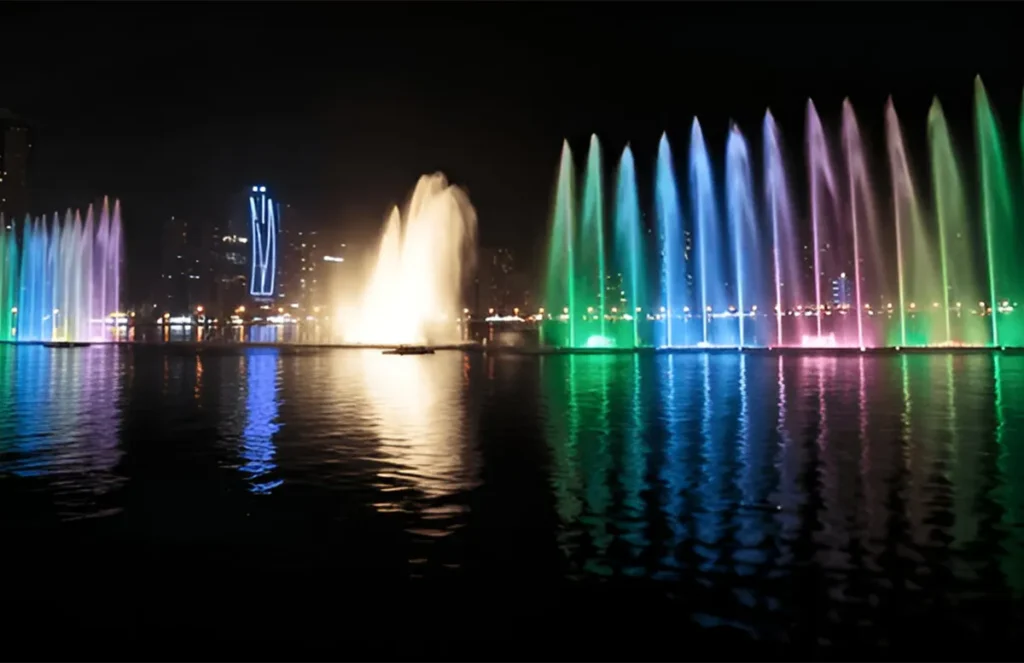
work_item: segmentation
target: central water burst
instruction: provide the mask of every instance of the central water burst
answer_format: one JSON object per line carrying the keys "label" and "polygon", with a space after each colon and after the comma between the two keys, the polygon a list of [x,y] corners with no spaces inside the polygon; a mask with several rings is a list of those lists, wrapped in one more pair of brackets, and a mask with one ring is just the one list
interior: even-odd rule
{"label": "central water burst", "polygon": [[384,229],[376,261],[357,305],[342,310],[339,320],[342,336],[347,343],[368,344],[428,344],[459,341],[462,337],[455,321],[460,313],[463,279],[474,266],[477,219],[476,213],[465,192],[457,186],[450,185],[443,174],[421,176],[413,193],[404,218],[397,207],[393,209]]}

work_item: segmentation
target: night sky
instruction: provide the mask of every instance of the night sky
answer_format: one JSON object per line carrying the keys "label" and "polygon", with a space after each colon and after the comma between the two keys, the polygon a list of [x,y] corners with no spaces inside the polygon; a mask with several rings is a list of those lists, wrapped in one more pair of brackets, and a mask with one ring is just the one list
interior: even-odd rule
{"label": "night sky", "polygon": [[7,107],[38,126],[32,176],[33,206],[41,212],[85,204],[106,193],[123,199],[131,277],[158,256],[160,223],[172,213],[213,225],[240,207],[246,186],[263,182],[297,210],[296,225],[335,230],[352,241],[374,237],[390,204],[404,201],[420,174],[438,169],[467,188],[480,216],[481,244],[506,245],[535,256],[541,249],[562,138],[569,138],[581,165],[590,132],[602,137],[609,167],[628,140],[636,153],[643,200],[651,198],[649,179],[658,138],[667,129],[678,160],[684,156],[693,114],[700,116],[709,144],[723,146],[730,117],[759,145],[763,110],[771,105],[795,159],[801,159],[804,104],[812,95],[828,127],[836,127],[842,97],[851,96],[869,140],[881,152],[883,104],[893,94],[912,148],[923,149],[926,112],[933,94],[939,94],[962,149],[970,151],[972,76],[981,73],[993,103],[1016,144],[1024,61],[1016,3],[732,3],[328,3],[8,3],[0,11],[6,57],[0,69],[0,107]]}

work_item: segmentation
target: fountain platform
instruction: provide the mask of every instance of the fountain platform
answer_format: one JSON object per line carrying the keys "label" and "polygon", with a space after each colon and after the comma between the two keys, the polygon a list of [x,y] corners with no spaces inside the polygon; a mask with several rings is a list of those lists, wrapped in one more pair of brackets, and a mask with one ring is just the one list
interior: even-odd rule
{"label": "fountain platform", "polygon": [[384,350],[381,354],[388,355],[420,355],[433,354],[436,352],[433,348],[425,346],[400,346],[395,348]]}
{"label": "fountain platform", "polygon": [[48,348],[73,348],[88,347],[93,344],[89,342],[57,341],[52,341],[50,342],[42,342],[41,345]]}

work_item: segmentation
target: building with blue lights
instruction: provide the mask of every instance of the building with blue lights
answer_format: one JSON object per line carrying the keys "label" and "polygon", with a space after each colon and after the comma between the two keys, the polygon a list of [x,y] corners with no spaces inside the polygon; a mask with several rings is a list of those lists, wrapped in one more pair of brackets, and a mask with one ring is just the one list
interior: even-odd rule
{"label": "building with blue lights", "polygon": [[253,186],[249,198],[249,204],[251,223],[250,241],[251,251],[251,259],[250,296],[259,299],[275,298],[276,293],[278,266],[278,244],[280,229],[280,206],[268,194],[265,186]]}

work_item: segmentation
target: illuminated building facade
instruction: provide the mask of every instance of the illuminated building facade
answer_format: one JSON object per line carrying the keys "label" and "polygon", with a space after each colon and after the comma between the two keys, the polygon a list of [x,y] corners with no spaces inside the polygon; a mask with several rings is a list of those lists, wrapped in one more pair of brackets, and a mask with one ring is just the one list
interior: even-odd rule
{"label": "illuminated building facade", "polygon": [[6,109],[0,109],[0,212],[7,220],[14,219],[22,220],[29,211],[29,197],[28,174],[32,149],[32,135],[28,124]]}
{"label": "illuminated building facade", "polygon": [[250,241],[251,250],[250,295],[258,299],[273,298],[276,293],[275,289],[277,282],[277,247],[280,228],[280,208],[268,194],[265,186],[254,186],[249,197],[249,203],[251,224]]}
{"label": "illuminated building facade", "polygon": [[837,279],[833,279],[831,284],[832,288],[832,304],[836,307],[849,307],[852,302],[852,284],[844,271]]}
{"label": "illuminated building facade", "polygon": [[212,232],[207,234],[208,242],[207,258],[210,289],[208,309],[225,318],[239,307],[248,303],[249,291],[248,284],[249,272],[248,268],[249,258],[248,227],[242,227],[233,220],[228,220],[226,224],[215,226]]}
{"label": "illuminated building facade", "polygon": [[203,278],[202,250],[201,237],[197,224],[191,223],[183,217],[173,216],[164,224],[162,241],[161,272],[161,286],[157,295],[158,307],[175,314],[188,311],[202,303],[207,294],[204,290],[206,282]]}
{"label": "illuminated building facade", "polygon": [[518,265],[513,251],[507,248],[480,248],[474,290],[471,305],[478,316],[497,314],[511,315],[515,311],[524,311],[531,310],[530,288],[525,273]]}

